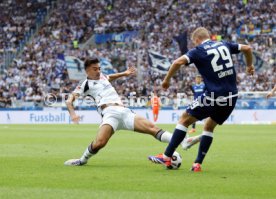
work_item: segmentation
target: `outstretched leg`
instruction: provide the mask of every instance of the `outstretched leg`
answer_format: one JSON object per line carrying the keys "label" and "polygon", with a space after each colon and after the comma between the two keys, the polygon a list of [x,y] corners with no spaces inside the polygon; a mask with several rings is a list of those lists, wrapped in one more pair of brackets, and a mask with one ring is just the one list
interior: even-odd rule
{"label": "outstretched leg", "polygon": [[168,168],[170,169],[171,167],[171,158],[173,154],[178,146],[183,140],[185,138],[188,126],[196,121],[197,121],[197,119],[186,112],[184,112],[181,117],[175,129],[172,137],[164,153],[165,154],[161,154],[154,156],[148,156],[149,160],[155,163],[159,163],[164,165]]}
{"label": "outstretched leg", "polygon": [[162,142],[166,142],[166,143],[170,142],[172,135],[172,134],[167,131],[165,131],[154,125],[153,123],[146,119],[138,115],[135,115],[134,122],[134,131],[141,133],[143,133],[148,134],[153,136],[157,139]]}
{"label": "outstretched leg", "polygon": [[101,126],[94,141],[90,144],[84,152],[80,159],[74,159],[68,160],[63,164],[72,166],[70,165],[78,166],[86,164],[89,159],[90,158],[94,155],[102,148],[106,145],[109,140],[114,132],[113,128],[109,125],[107,124],[105,124]]}
{"label": "outstretched leg", "polygon": [[178,146],[183,140],[185,138],[188,126],[197,121],[197,119],[186,112],[184,112],[181,117],[175,129],[171,140],[168,146],[165,151],[164,155],[165,159],[166,157],[170,158],[171,157]]}

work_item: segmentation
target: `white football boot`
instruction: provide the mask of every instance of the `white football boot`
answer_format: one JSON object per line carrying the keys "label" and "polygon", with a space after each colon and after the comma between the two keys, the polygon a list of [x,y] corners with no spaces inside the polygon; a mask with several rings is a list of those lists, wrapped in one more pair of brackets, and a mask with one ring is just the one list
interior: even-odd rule
{"label": "white football boot", "polygon": [[66,161],[65,160],[64,165],[69,166],[81,166],[86,164],[88,162],[83,162],[79,159],[70,159]]}
{"label": "white football boot", "polygon": [[198,135],[198,136],[191,137],[187,137],[182,141],[181,145],[184,151],[185,150],[186,150],[190,148],[194,145],[198,143],[199,142],[200,142],[202,135]]}

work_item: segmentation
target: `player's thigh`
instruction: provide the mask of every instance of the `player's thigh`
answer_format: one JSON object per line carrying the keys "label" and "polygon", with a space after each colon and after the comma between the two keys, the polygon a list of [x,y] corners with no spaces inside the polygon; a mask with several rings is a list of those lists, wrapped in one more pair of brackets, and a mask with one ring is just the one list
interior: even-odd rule
{"label": "player's thigh", "polygon": [[135,119],[136,114],[131,110],[127,108],[123,108],[121,111],[120,117],[118,118],[119,124],[118,128],[116,129],[121,130],[129,130],[134,131],[134,127]]}
{"label": "player's thigh", "polygon": [[[198,120],[202,120],[210,116],[210,114],[214,111],[214,107],[210,106],[209,101],[207,101],[205,96],[203,95],[202,95],[196,99],[187,107],[186,112],[180,119],[181,119],[181,122],[186,122],[187,125],[189,125],[197,121]],[[207,102],[209,103],[206,103]]]}
{"label": "player's thigh", "polygon": [[102,120],[102,122],[100,126],[100,128],[104,125],[110,125],[115,133],[116,129],[117,131],[121,120],[119,111],[111,109],[108,110],[108,111],[104,113]]}
{"label": "player's thigh", "polygon": [[210,117],[209,117],[205,120],[204,127],[204,131],[213,132],[218,123]]}
{"label": "player's thigh", "polygon": [[113,135],[114,131],[112,126],[108,124],[104,124],[102,125],[101,125],[96,136],[96,140],[95,138],[94,143],[95,145],[99,145],[104,146],[108,141],[111,137]]}
{"label": "player's thigh", "polygon": [[215,111],[213,111],[210,115],[211,118],[218,124],[222,125],[227,119],[231,114],[234,109],[237,99],[237,97],[228,99],[224,102],[216,103],[214,107],[215,107]]}
{"label": "player's thigh", "polygon": [[153,124],[153,123],[146,119],[138,115],[135,115],[134,122],[134,131],[138,132],[143,133],[154,135],[161,129],[159,128]]}

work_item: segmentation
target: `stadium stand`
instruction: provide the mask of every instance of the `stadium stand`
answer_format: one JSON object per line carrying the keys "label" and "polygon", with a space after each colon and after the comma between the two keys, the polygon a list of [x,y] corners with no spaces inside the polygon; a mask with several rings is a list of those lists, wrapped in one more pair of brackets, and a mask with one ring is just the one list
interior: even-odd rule
{"label": "stadium stand", "polygon": [[[203,26],[212,31],[212,38],[250,43],[268,70],[260,70],[252,77],[245,76],[244,67],[238,56],[234,60],[237,68],[239,91],[266,91],[272,88],[276,83],[276,73],[275,58],[275,25],[276,15],[274,11],[276,6],[273,0],[243,3],[243,1],[201,1],[185,2],[178,0],[156,0],[152,1],[142,0],[131,1],[123,0],[105,0],[101,1],[91,0],[74,1],[70,0],[63,1],[33,0],[21,1],[13,0],[0,4],[1,17],[0,38],[0,61],[3,69],[0,80],[0,106],[15,107],[29,102],[35,106],[43,106],[43,96],[48,93],[55,93],[61,98],[60,93],[69,93],[78,83],[69,79],[67,70],[56,71],[58,54],[70,55],[83,59],[87,56],[94,55],[105,58],[111,62],[115,71],[120,71],[129,66],[139,64],[139,72],[144,82],[138,81],[134,78],[123,79],[114,83],[119,95],[128,96],[135,92],[136,96],[148,96],[153,90],[153,84],[148,82],[154,82],[160,95],[169,96],[173,99],[177,95],[177,91],[187,96],[192,95],[190,87],[193,82],[196,71],[194,67],[183,67],[173,80],[171,88],[165,92],[160,87],[163,76],[151,70],[148,62],[147,51],[153,50],[172,60],[182,55],[175,37],[185,34],[189,36],[194,27]],[[125,31],[138,31],[139,35],[126,42],[109,41],[102,44],[93,43],[82,49],[81,45],[97,34],[121,33]],[[5,59],[4,52],[16,52],[22,47],[21,53],[17,55],[13,62],[7,66]],[[250,36],[251,26],[261,28],[260,34],[256,36]],[[42,26],[35,32],[37,21],[42,22]],[[54,2],[57,2],[50,12],[46,12]],[[191,49],[192,45],[188,39],[187,47]],[[29,41],[25,36],[29,37],[35,33]],[[41,16],[50,13],[46,18]],[[241,34],[242,31],[249,34]]]}

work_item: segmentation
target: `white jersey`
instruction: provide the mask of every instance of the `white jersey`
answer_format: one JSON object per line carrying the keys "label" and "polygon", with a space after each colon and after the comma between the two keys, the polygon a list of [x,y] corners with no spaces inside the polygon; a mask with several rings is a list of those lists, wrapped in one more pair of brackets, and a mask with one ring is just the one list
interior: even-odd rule
{"label": "white jersey", "polygon": [[123,104],[118,94],[114,88],[111,84],[108,79],[108,76],[101,74],[99,80],[97,80],[85,79],[85,80],[80,82],[80,83],[73,92],[83,96],[89,96],[93,98],[95,102],[97,107],[99,107],[104,104],[117,103],[121,105],[123,105]]}

